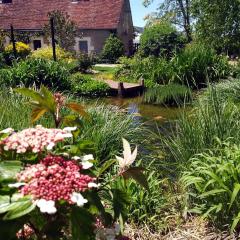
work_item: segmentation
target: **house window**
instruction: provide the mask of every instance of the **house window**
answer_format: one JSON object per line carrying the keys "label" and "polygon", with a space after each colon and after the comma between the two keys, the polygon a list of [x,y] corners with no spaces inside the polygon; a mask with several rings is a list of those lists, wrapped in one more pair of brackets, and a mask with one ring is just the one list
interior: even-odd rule
{"label": "house window", "polygon": [[84,53],[88,53],[88,41],[87,41],[81,40],[83,41],[79,41],[79,48],[80,52]]}
{"label": "house window", "polygon": [[4,4],[8,3],[12,3],[12,0],[0,0],[0,3]]}
{"label": "house window", "polygon": [[42,45],[41,40],[33,40],[33,46],[34,50],[38,50],[37,49],[42,47]]}

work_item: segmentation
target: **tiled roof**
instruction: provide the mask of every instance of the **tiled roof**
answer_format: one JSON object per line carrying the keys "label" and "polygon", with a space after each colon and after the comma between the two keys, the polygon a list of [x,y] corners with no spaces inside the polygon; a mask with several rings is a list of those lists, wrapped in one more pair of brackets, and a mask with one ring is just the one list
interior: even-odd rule
{"label": "tiled roof", "polygon": [[12,0],[12,3],[8,4],[0,4],[0,29],[9,29],[11,24],[13,25],[15,29],[30,29],[28,30],[41,29],[48,21],[48,13],[54,10],[60,10],[68,13],[73,21],[75,22],[80,29],[116,29],[120,20],[121,13],[124,2],[124,0]]}

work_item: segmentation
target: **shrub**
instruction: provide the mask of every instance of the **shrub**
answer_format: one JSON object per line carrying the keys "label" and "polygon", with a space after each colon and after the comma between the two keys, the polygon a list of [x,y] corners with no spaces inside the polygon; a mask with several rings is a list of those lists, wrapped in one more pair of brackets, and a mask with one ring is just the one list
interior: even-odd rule
{"label": "shrub", "polygon": [[14,87],[20,84],[22,84],[26,86],[30,86],[35,85],[38,87],[42,84],[49,87],[60,90],[70,90],[69,72],[62,64],[52,61],[41,59],[28,59],[14,64],[13,67],[7,70],[7,74],[4,79],[5,79],[9,86]]}
{"label": "shrub", "polygon": [[110,90],[109,86],[105,83],[103,82],[92,78],[92,76],[84,75],[77,73],[75,74],[73,74],[71,78],[72,90],[76,93],[83,95],[93,96],[106,95],[109,91]]}
{"label": "shrub", "polygon": [[[16,42],[16,50],[17,58],[22,59],[26,58],[31,52],[31,48],[26,44],[22,42]],[[13,46],[12,44],[8,44],[10,45],[6,46],[3,53],[4,53],[5,61],[6,59],[7,64],[11,64],[15,57],[14,58]]]}
{"label": "shrub", "polygon": [[145,57],[151,56],[160,57],[170,57],[174,55],[174,53],[179,51],[184,45],[184,39],[171,24],[167,22],[159,22],[161,23],[156,23],[148,27],[146,27],[141,37],[140,42],[140,48],[139,50],[141,55]]}
{"label": "shrub", "polygon": [[124,46],[120,39],[112,34],[112,36],[111,34],[107,40],[106,40],[105,44],[101,53],[101,56],[102,60],[106,60],[111,63],[115,63],[120,57],[124,55]]}
{"label": "shrub", "polygon": [[225,57],[217,55],[214,50],[204,45],[196,43],[193,43],[188,45],[183,51],[175,56],[170,60],[163,58],[150,57],[144,58],[139,57],[139,55],[129,59],[121,57],[120,62],[122,65],[116,73],[116,77],[132,81],[136,81],[141,77],[142,77],[149,82],[160,84],[177,83],[188,86],[192,88],[198,88],[205,87],[208,82],[213,82],[225,77],[231,73],[231,69]]}
{"label": "shrub", "polygon": [[88,56],[90,55],[84,53],[80,53],[77,58],[77,62],[75,71],[76,70],[81,72],[84,73],[85,73],[89,70],[91,69],[94,64],[94,59],[93,55]]}
{"label": "shrub", "polygon": [[188,193],[190,197],[190,203],[195,211],[201,212],[205,217],[209,217],[219,228],[229,227],[233,230],[239,227],[240,205],[239,207],[240,196],[239,192],[240,188],[240,182],[239,177],[240,171],[239,167],[240,155],[240,149],[239,145],[232,145],[228,143],[221,143],[214,149],[210,150],[205,153],[197,155],[190,160],[191,164],[188,170],[183,175],[182,180],[185,186],[188,190]]}
{"label": "shrub", "polygon": [[[49,60],[53,60],[53,52],[52,47],[49,46],[49,47],[40,48],[32,52],[31,57],[35,59],[35,58]],[[67,51],[63,49],[58,46],[56,48],[56,52],[57,60],[69,62],[73,62],[74,60],[72,53],[68,52]]]}
{"label": "shrub", "polygon": [[[6,62],[5,61],[4,54],[2,53],[0,53],[0,69],[4,67],[5,67]],[[1,80],[0,79],[0,81],[1,81]]]}
{"label": "shrub", "polygon": [[229,66],[226,58],[222,56],[218,56],[215,51],[211,48],[203,44],[199,43],[192,43],[187,45],[185,49],[179,54],[174,58],[172,63],[175,70],[175,82],[179,82],[189,86],[198,88],[205,87],[208,82],[213,82],[225,77],[230,74],[230,66]]}
{"label": "shrub", "polygon": [[143,101],[143,102],[148,103],[166,105],[181,105],[190,100],[191,94],[191,90],[187,87],[183,85],[175,84],[170,84],[166,85],[155,85],[154,87],[148,88],[144,94]]}

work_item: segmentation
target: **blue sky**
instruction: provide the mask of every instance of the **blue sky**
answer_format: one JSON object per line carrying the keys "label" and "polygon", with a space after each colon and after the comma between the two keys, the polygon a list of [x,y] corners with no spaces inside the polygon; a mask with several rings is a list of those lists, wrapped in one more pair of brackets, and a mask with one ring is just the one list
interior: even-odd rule
{"label": "blue sky", "polygon": [[144,7],[142,3],[144,1],[142,0],[130,0],[131,4],[133,19],[134,26],[138,26],[143,27],[145,25],[145,21],[143,20],[145,16],[152,12],[156,11],[157,7],[161,1],[159,0],[154,0],[156,1],[147,8]]}

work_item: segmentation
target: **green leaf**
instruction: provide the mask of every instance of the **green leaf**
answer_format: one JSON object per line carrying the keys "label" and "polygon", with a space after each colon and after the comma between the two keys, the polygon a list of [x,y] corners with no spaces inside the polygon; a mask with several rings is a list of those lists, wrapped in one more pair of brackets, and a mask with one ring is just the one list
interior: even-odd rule
{"label": "green leaf", "polygon": [[44,101],[45,104],[44,105],[48,108],[51,113],[54,113],[56,108],[56,103],[53,95],[46,87],[42,85],[40,91],[41,95],[42,94]]}
{"label": "green leaf", "polygon": [[215,189],[213,190],[212,190],[205,192],[199,196],[201,197],[199,198],[204,198],[209,196],[213,196],[220,193],[225,192],[227,191],[224,189]]}
{"label": "green leaf", "polygon": [[97,177],[99,177],[107,170],[115,163],[116,163],[116,160],[109,160],[105,162],[100,169],[97,175]]}
{"label": "green leaf", "polygon": [[239,184],[235,184],[234,189],[231,196],[231,202],[230,200],[229,210],[232,206],[232,205],[236,198],[239,192],[240,188],[240,184],[238,183]]}
{"label": "green leaf", "polygon": [[141,185],[148,190],[149,190],[149,188],[146,176],[143,173],[143,172],[145,169],[138,167],[132,167],[134,168],[130,168],[127,170],[122,174],[125,179],[133,178],[131,179],[133,179]]}
{"label": "green leaf", "polygon": [[112,189],[113,202],[114,218],[116,221],[121,215],[124,218],[126,218],[127,214],[127,208],[130,202],[129,198],[126,192],[119,189]]}
{"label": "green leaf", "polygon": [[240,220],[240,211],[237,216],[233,219],[233,222],[231,226],[231,232],[233,232],[237,226]]}
{"label": "green leaf", "polygon": [[0,180],[14,179],[16,178],[16,174],[20,171],[22,166],[20,161],[3,161],[5,162],[0,162]]}
{"label": "green leaf", "polygon": [[72,207],[71,215],[70,217],[71,221],[72,239],[77,240],[90,240],[94,239],[94,218],[86,209],[77,207]]}
{"label": "green leaf", "polygon": [[10,220],[18,218],[25,215],[29,213],[35,209],[36,205],[32,200],[30,197],[25,197],[23,198],[18,200],[18,201],[11,203],[9,207],[8,208],[8,213],[2,218],[5,220]]}
{"label": "green leaf", "polygon": [[35,101],[39,102],[40,103],[43,99],[41,95],[37,92],[33,90],[26,88],[17,88],[19,89],[14,89],[14,91],[23,95],[30,98]]}

